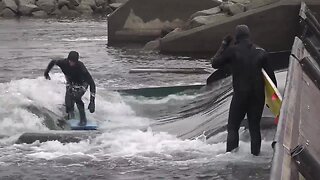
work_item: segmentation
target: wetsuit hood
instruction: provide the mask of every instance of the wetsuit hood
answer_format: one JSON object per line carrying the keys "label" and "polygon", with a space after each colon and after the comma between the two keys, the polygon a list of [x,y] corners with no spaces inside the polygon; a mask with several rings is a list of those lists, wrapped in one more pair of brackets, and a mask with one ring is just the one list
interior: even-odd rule
{"label": "wetsuit hood", "polygon": [[75,51],[70,51],[68,56],[67,59],[71,61],[76,62],[79,60],[79,53]]}
{"label": "wetsuit hood", "polygon": [[235,29],[235,38],[237,42],[241,41],[242,40],[249,40],[250,38],[250,31],[247,25],[237,25]]}

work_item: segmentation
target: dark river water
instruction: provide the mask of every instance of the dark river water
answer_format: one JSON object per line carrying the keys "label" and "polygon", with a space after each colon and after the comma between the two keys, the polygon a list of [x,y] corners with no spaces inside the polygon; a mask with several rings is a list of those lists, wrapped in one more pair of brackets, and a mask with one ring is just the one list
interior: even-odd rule
{"label": "dark river water", "polygon": [[[156,52],[143,51],[140,47],[107,47],[107,20],[80,20],[30,19],[10,20],[0,19],[0,160],[0,179],[108,179],[112,180],[153,179],[268,179],[272,157],[271,140],[272,134],[262,141],[262,155],[256,158],[250,154],[250,141],[241,141],[239,151],[234,153],[225,153],[225,139],[218,142],[197,138],[192,140],[179,138],[167,132],[155,131],[149,125],[156,121],[152,116],[144,116],[135,112],[131,104],[127,101],[156,104],[177,100],[181,102],[197,98],[197,95],[174,95],[161,98],[150,99],[133,97],[126,97],[112,90],[122,88],[200,84],[204,84],[209,74],[197,74],[129,73],[130,69],[137,67],[187,67],[206,68],[211,71],[209,59],[162,55]],[[65,80],[60,70],[55,66],[50,73],[52,80],[48,81],[43,78],[43,72],[50,60],[54,58],[65,58],[70,50],[77,50],[80,54],[80,60],[85,64],[95,80],[97,87],[96,112],[92,114],[87,113],[88,119],[98,121],[101,132],[97,137],[75,143],[61,143],[57,141],[50,141],[42,143],[36,142],[32,144],[14,144],[18,137],[25,132],[41,132],[50,130],[43,124],[44,120],[40,113],[31,112],[25,107],[32,106],[63,116],[62,104],[64,100]],[[88,104],[88,92],[84,97],[84,102]],[[218,136],[225,137],[226,132],[221,132]],[[141,126],[148,130],[141,131]]]}

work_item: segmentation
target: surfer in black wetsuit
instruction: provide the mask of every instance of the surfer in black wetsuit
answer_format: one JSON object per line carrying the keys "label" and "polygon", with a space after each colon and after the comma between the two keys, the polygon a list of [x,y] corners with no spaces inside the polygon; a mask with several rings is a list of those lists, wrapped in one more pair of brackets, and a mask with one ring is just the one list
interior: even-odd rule
{"label": "surfer in black wetsuit", "polygon": [[228,131],[226,152],[230,152],[239,146],[239,130],[241,122],[247,114],[251,139],[251,153],[254,155],[259,155],[261,146],[260,122],[265,102],[264,79],[263,81],[262,67],[276,85],[276,80],[274,72],[272,68],[268,63],[268,55],[266,51],[252,43],[250,39],[250,33],[249,28],[245,25],[237,25],[235,32],[235,42],[233,46],[231,43],[233,38],[231,36],[227,36],[223,41],[220,49],[214,57],[212,61],[212,68],[223,68],[227,65],[230,65],[233,79],[233,84],[234,94],[231,102],[228,120],[227,131]]}
{"label": "surfer in black wetsuit", "polygon": [[85,93],[90,84],[90,102],[88,108],[92,114],[95,110],[95,97],[96,89],[94,81],[92,77],[83,63],[79,59],[79,53],[75,51],[70,51],[69,55],[68,55],[67,59],[56,60],[52,60],[48,65],[44,73],[46,79],[50,80],[49,72],[53,67],[55,65],[59,66],[66,78],[67,83],[66,86],[65,102],[66,108],[66,112],[68,115],[68,119],[74,118],[74,103],[76,103],[79,111],[80,117],[80,121],[79,125],[82,126],[86,125],[87,121],[85,113],[84,104],[81,98]]}

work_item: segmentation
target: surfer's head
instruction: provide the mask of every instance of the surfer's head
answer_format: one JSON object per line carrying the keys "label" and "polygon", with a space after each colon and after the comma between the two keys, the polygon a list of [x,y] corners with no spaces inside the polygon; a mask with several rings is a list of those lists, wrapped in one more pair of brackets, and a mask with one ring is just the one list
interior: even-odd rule
{"label": "surfer's head", "polygon": [[247,25],[241,24],[243,25],[237,25],[235,29],[235,37],[236,41],[238,41],[244,39],[249,39],[250,37],[250,31]]}
{"label": "surfer's head", "polygon": [[78,63],[79,57],[79,53],[75,51],[70,51],[68,57],[67,58],[69,62],[70,66],[74,66],[76,63],[77,61]]}

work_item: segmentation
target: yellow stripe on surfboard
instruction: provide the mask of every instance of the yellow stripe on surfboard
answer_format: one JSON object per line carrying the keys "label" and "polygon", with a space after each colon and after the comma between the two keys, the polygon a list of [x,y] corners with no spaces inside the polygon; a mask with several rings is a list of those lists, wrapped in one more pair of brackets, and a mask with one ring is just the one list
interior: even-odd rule
{"label": "yellow stripe on surfboard", "polygon": [[273,114],[277,117],[279,116],[282,102],[282,97],[279,91],[271,79],[265,71],[263,68],[262,71],[265,83],[265,103]]}

